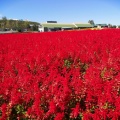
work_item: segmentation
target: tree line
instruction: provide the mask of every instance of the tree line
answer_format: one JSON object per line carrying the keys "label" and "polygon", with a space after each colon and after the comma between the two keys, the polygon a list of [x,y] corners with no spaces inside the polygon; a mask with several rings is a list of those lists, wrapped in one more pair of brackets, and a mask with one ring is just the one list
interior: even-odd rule
{"label": "tree line", "polygon": [[21,20],[20,20],[7,19],[7,17],[6,17],[2,17],[2,19],[0,21],[0,30],[2,31],[15,30],[20,32],[25,31],[38,31],[38,27],[39,23],[37,22],[29,21],[25,20],[27,21]]}

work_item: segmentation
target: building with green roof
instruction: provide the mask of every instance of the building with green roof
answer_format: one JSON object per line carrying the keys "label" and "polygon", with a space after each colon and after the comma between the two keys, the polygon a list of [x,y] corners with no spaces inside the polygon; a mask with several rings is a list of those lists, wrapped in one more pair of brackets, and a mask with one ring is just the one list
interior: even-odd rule
{"label": "building with green roof", "polygon": [[91,24],[87,23],[60,23],[54,22],[56,23],[52,22],[51,23],[49,22],[47,23],[41,23],[38,28],[38,31],[42,32],[47,31],[52,31],[65,30],[81,29],[88,28],[92,28],[93,26]]}
{"label": "building with green roof", "polygon": [[54,28],[65,28],[66,27],[71,28],[75,28],[77,27],[73,24],[69,24],[61,23],[43,23],[41,24],[43,27]]}
{"label": "building with green roof", "polygon": [[92,28],[94,26],[89,23],[75,23],[76,27],[81,29],[86,28]]}

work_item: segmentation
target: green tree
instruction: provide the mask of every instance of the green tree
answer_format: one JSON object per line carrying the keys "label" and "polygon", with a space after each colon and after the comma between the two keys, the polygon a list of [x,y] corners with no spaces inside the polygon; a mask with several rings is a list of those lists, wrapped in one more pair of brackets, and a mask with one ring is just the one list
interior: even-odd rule
{"label": "green tree", "polygon": [[10,23],[8,19],[6,22],[6,23],[5,27],[10,29]]}
{"label": "green tree", "polygon": [[91,24],[91,25],[95,25],[94,20],[90,20],[87,22]]}
{"label": "green tree", "polygon": [[3,16],[5,17],[2,17],[2,29],[4,30],[6,27],[7,17]]}

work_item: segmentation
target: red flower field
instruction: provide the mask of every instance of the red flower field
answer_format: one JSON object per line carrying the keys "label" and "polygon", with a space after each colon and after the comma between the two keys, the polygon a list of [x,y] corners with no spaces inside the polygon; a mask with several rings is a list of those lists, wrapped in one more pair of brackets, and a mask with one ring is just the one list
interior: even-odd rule
{"label": "red flower field", "polygon": [[106,30],[96,30],[74,31],[55,32],[41,33],[33,33],[11,34],[6,34],[0,35],[0,120],[120,120],[120,29],[108,29]]}

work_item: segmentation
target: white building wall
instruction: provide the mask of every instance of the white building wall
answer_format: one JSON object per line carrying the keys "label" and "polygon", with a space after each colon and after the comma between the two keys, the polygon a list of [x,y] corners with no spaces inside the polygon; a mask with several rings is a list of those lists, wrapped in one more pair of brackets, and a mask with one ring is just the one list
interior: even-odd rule
{"label": "white building wall", "polygon": [[101,27],[102,26],[98,25],[97,28],[101,29]]}
{"label": "white building wall", "polygon": [[38,31],[40,32],[44,32],[44,28],[42,27],[38,27]]}
{"label": "white building wall", "polygon": [[44,28],[41,24],[39,25],[38,26],[38,31],[40,32],[44,32]]}

